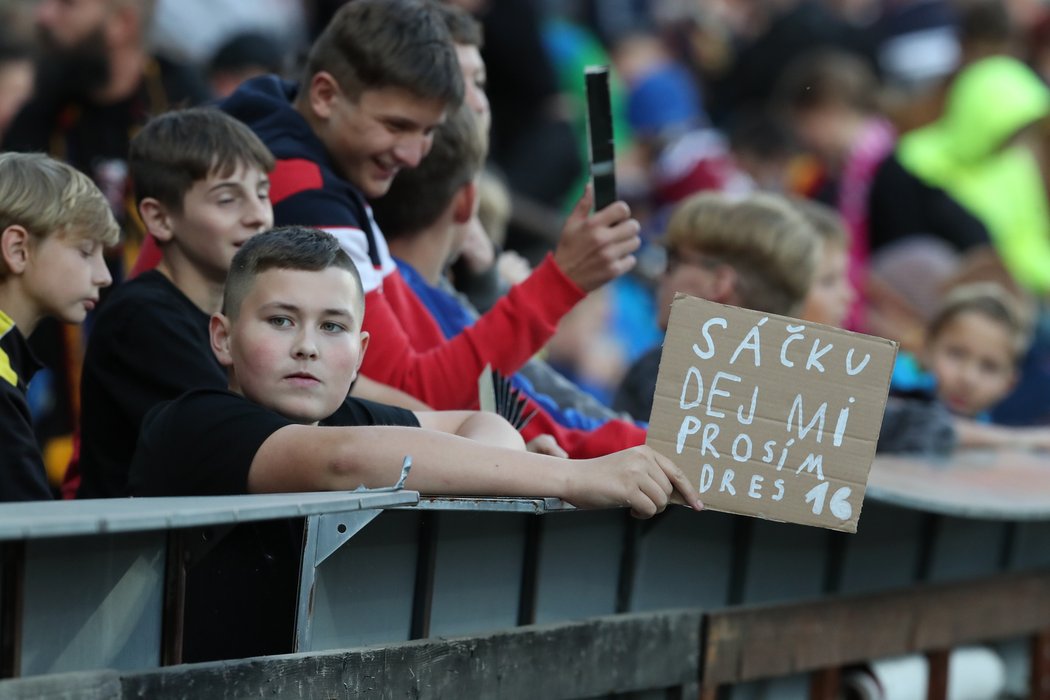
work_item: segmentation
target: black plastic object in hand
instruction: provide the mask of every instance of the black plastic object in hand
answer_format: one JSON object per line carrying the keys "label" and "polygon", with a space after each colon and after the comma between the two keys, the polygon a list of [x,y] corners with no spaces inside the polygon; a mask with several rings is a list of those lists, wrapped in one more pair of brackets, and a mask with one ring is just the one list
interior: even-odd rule
{"label": "black plastic object in hand", "polygon": [[587,98],[591,157],[591,172],[594,184],[595,210],[601,210],[616,200],[615,160],[608,66],[590,66],[585,69],[585,78]]}

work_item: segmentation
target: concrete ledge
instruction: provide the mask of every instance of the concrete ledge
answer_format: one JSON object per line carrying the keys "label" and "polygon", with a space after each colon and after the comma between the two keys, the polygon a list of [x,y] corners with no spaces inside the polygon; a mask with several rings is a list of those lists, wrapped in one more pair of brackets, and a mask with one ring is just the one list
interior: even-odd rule
{"label": "concrete ledge", "polygon": [[123,698],[120,674],[112,670],[57,674],[21,679],[8,680],[0,682],[0,700],[119,700]]}

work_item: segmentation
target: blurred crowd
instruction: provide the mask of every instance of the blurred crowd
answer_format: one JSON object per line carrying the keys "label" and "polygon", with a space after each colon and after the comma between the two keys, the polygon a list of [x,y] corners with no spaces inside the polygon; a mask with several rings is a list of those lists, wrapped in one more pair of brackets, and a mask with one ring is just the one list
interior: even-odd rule
{"label": "blurred crowd", "polygon": [[[479,217],[489,238],[468,236],[448,278],[484,312],[503,289],[521,280],[555,247],[562,223],[589,179],[583,67],[611,64],[618,189],[643,229],[634,270],[590,294],[565,320],[544,352],[547,363],[614,410],[644,424],[649,413],[619,391],[631,368],[660,344],[666,316],[664,286],[680,261],[668,253],[665,237],[671,212],[699,192],[716,191],[733,201],[761,191],[824,204],[843,233],[825,246],[805,311],[807,319],[895,339],[903,348],[893,388],[901,397],[934,391],[952,412],[983,422],[1038,426],[1050,420],[1050,320],[1043,302],[1050,290],[1050,210],[1047,187],[1050,56],[1050,9],[1033,0],[454,0],[481,21],[485,36],[472,76],[481,89],[466,97],[488,102],[474,111],[492,121]],[[202,104],[228,96],[245,79],[268,72],[299,78],[306,50],[342,2],[320,0],[1,0],[0,16],[0,135],[5,150],[44,150],[90,175],[106,196],[124,232],[108,258],[116,282],[130,274],[145,239],[128,185],[127,144],[150,117],[172,108]],[[32,383],[30,400],[52,478],[59,481],[74,447],[83,336],[58,323],[43,323],[31,342],[48,369]],[[992,324],[954,329],[970,313]],[[495,270],[497,285],[478,285],[480,269]],[[938,350],[949,369],[932,372]],[[937,346],[954,332],[960,342]],[[997,330],[1006,338],[996,354]]]}

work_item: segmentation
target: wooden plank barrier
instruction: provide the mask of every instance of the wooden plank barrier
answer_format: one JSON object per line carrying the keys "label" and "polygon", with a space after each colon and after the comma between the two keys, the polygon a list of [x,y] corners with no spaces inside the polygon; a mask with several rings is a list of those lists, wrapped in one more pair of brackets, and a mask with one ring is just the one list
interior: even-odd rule
{"label": "wooden plank barrier", "polygon": [[502,700],[580,698],[654,690],[668,691],[668,698],[697,698],[701,611],[673,611],[664,613],[610,616],[581,622],[531,626],[467,638],[431,639],[331,653],[293,655],[184,666],[127,674],[122,679],[123,697],[157,700],[204,700],[261,696],[305,700],[321,698],[498,698]]}
{"label": "wooden plank barrier", "polygon": [[706,615],[702,683],[708,688],[803,672],[820,671],[862,661],[913,653],[939,652],[967,643],[1031,636],[1045,644],[1045,632],[1050,626],[1050,571],[1007,575],[953,584],[923,586],[899,591],[769,606],[744,606],[713,612]]}

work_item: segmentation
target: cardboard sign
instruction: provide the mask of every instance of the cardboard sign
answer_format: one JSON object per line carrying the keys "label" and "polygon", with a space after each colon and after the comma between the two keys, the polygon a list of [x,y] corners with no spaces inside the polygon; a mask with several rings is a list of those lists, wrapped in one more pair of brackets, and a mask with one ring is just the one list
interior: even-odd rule
{"label": "cardboard sign", "polygon": [[885,408],[890,377],[897,349],[895,342],[789,318],[722,305],[678,294],[674,301],[663,348],[647,443],[682,468],[699,490],[706,507],[716,510],[855,533]]}

